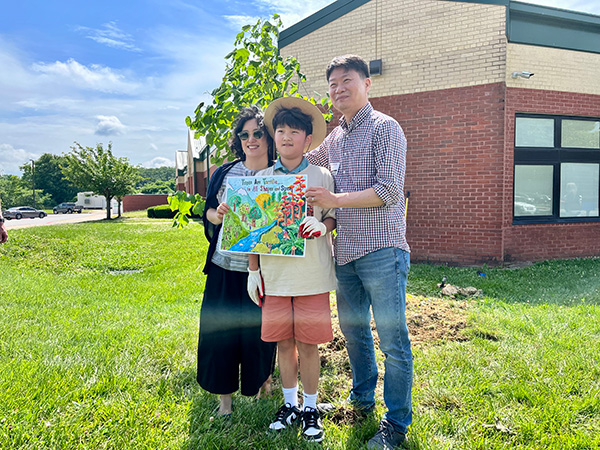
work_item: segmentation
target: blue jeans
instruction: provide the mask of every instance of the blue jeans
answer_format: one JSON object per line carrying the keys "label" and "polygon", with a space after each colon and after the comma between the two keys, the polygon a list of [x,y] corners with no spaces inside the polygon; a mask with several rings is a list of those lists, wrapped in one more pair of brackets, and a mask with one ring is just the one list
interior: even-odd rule
{"label": "blue jeans", "polygon": [[337,287],[337,306],[341,329],[347,341],[347,347],[353,375],[353,386],[349,400],[358,407],[366,409],[372,408],[375,403],[375,390],[378,377],[373,338],[370,325],[371,314],[370,309],[371,305],[380,341],[380,347],[385,356],[384,393],[384,400],[388,410],[384,417],[400,431],[405,433],[412,420],[411,394],[413,370],[412,354],[405,313],[406,305],[405,301],[407,277],[410,267],[409,253],[397,248],[385,248],[373,252],[345,265],[336,265]]}

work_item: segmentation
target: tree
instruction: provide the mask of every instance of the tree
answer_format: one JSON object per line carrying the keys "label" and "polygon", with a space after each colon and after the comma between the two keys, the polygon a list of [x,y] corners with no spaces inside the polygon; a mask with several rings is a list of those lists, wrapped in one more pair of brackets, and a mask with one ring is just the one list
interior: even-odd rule
{"label": "tree", "polygon": [[113,197],[120,199],[125,195],[135,191],[135,186],[141,178],[137,168],[129,164],[127,158],[116,158],[112,152],[112,143],[108,143],[108,148],[104,149],[101,143],[97,144],[96,148],[88,147],[83,147],[75,141],[75,145],[71,147],[72,152],[65,156],[66,165],[61,167],[64,176],[77,187],[94,192],[95,194],[104,196],[106,200],[107,219],[110,219],[110,203]]}
{"label": "tree", "polygon": [[[186,125],[196,131],[196,137],[205,136],[207,145],[214,146],[218,149],[212,161],[219,165],[226,159],[233,160],[235,157],[227,145],[233,121],[242,107],[255,104],[263,109],[274,100],[285,95],[297,95],[300,83],[306,79],[300,71],[300,65],[296,58],[290,57],[284,60],[279,53],[278,46],[279,29],[283,25],[279,15],[274,15],[272,20],[259,20],[254,26],[245,25],[236,37],[234,48],[226,57],[226,71],[220,86],[211,92],[213,99],[210,105],[199,104],[195,112],[195,118],[186,117]],[[325,97],[320,102],[322,106],[328,105],[327,119],[331,118],[329,100]],[[303,97],[314,104],[318,103],[314,98]]]}
{"label": "tree", "polygon": [[[35,167],[36,200],[38,197],[37,188],[49,195],[49,201],[44,206],[50,207],[59,203],[68,201],[72,201],[76,198],[77,192],[77,188],[65,178],[61,170],[60,166],[66,163],[65,156],[59,156],[48,153],[44,153],[39,159],[34,161]],[[32,169],[31,164],[26,164],[20,167],[23,173],[22,180],[25,185],[32,186]],[[35,202],[42,205],[41,200]]]}
{"label": "tree", "polygon": [[[6,209],[17,206],[33,206],[33,195],[31,182],[25,184],[22,179],[14,175],[2,175],[0,178],[0,196],[2,200],[2,208]],[[36,199],[36,205],[38,206],[50,203],[50,196],[41,190],[36,189],[35,193]]]}
{"label": "tree", "polygon": [[248,214],[248,218],[252,219],[252,227],[255,228],[256,226],[256,220],[261,218],[262,217],[262,213],[259,207],[257,206],[252,206],[249,211]]}
{"label": "tree", "polygon": [[172,194],[176,191],[175,180],[175,167],[141,168],[138,169],[142,178],[140,182],[137,183],[136,190],[142,193],[149,194]]}
{"label": "tree", "polygon": [[138,182],[138,189],[141,193],[146,194],[173,194],[176,190],[175,179],[172,179],[168,181],[159,180],[151,183],[142,184],[140,188]]}
{"label": "tree", "polygon": [[121,158],[116,167],[115,182],[116,188],[114,192],[114,196],[118,203],[118,217],[121,217],[121,210],[122,200],[124,196],[135,192],[135,187],[141,178],[139,174],[138,168],[130,165],[125,158]]}
{"label": "tree", "polygon": [[233,209],[233,210],[235,213],[237,209],[241,203],[241,197],[238,195],[233,195],[229,200],[230,204]]}
{"label": "tree", "polygon": [[[289,57],[284,60],[279,53],[278,44],[279,30],[283,25],[279,15],[274,15],[272,20],[258,20],[255,25],[245,25],[235,39],[234,48],[226,57],[226,68],[221,85],[211,92],[212,102],[208,106],[201,102],[196,109],[194,119],[188,116],[185,120],[188,127],[196,131],[195,137],[205,136],[207,145],[217,147],[212,162],[219,165],[227,159],[232,160],[236,158],[227,145],[234,119],[243,107],[257,105],[263,109],[275,99],[288,95],[297,95],[302,82],[306,79],[300,70],[300,64],[295,58]],[[170,203],[173,211],[178,210],[178,219],[174,219],[174,226],[180,227],[186,224],[183,218],[194,205],[193,201],[184,199],[188,194],[182,193],[174,203]],[[328,120],[332,117],[330,100],[326,97],[317,102],[313,97],[302,97],[314,104],[320,103],[328,112],[323,116]]]}

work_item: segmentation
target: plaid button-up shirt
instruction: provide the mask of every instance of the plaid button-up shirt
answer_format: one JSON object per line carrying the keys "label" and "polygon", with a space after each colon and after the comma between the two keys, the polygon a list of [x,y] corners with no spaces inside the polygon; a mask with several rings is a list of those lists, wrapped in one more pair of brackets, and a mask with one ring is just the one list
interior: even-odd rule
{"label": "plaid button-up shirt", "polygon": [[397,121],[386,115],[374,110],[369,102],[348,123],[341,117],[339,126],[335,128],[318,148],[307,154],[307,158],[313,164],[328,168],[334,177],[336,193],[349,193],[373,188],[384,204],[378,207],[362,208],[337,208],[337,235],[334,246],[336,262],[341,266],[376,250],[389,247],[396,247],[410,252],[405,236],[406,226],[404,214],[405,205],[403,189],[406,163],[406,140],[403,131]]}

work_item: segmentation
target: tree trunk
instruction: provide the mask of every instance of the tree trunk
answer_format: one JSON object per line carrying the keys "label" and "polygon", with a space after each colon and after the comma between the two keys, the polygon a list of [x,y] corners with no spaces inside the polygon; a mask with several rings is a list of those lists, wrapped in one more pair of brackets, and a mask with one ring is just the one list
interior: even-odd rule
{"label": "tree trunk", "polygon": [[110,205],[112,197],[106,196],[105,195],[106,203],[106,210],[107,212],[106,219],[109,220],[111,219],[111,205]]}

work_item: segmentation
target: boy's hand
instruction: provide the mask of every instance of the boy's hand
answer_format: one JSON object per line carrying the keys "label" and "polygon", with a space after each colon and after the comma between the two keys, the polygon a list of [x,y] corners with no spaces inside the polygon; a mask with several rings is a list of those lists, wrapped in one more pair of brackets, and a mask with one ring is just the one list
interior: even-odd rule
{"label": "boy's hand", "polygon": [[261,306],[261,298],[264,297],[264,285],[260,271],[260,269],[254,270],[248,269],[249,274],[247,284],[247,289],[249,296],[252,300],[257,306]]}
{"label": "boy's hand", "polygon": [[326,226],[321,222],[313,216],[307,216],[301,223],[299,227],[299,232],[302,238],[319,237],[326,234],[327,230]]}

